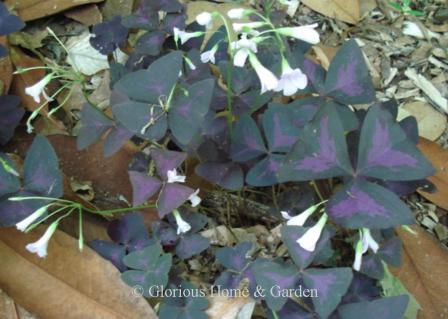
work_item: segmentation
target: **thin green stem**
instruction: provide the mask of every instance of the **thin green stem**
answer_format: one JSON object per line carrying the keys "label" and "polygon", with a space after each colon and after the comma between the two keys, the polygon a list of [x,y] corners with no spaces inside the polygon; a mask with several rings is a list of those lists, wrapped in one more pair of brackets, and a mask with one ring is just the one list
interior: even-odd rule
{"label": "thin green stem", "polygon": [[122,208],[107,210],[93,210],[81,205],[80,207],[84,210],[90,213],[106,216],[111,215],[118,213],[123,213],[138,210],[157,207],[156,206],[155,204],[149,204],[145,205],[135,206],[132,207]]}

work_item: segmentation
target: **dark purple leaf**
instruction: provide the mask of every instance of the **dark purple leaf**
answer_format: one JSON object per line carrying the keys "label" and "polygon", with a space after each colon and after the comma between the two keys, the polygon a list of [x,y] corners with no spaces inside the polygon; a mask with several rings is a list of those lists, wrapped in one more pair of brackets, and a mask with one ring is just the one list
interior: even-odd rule
{"label": "dark purple leaf", "polygon": [[401,241],[399,237],[393,237],[384,243],[380,248],[378,252],[378,256],[387,263],[392,266],[397,268],[401,266],[401,261],[402,245]]}
{"label": "dark purple leaf", "polygon": [[143,288],[144,296],[150,297],[149,291],[152,286],[165,286],[168,282],[168,273],[170,270],[172,263],[172,256],[169,254],[164,254],[160,244],[155,243],[142,250],[134,252],[124,257],[123,261],[125,265],[136,270],[129,270],[122,273],[121,278],[125,283],[132,287],[139,285]]}
{"label": "dark purple leaf", "polygon": [[129,213],[125,215],[120,219],[117,219],[110,222],[108,228],[108,234],[112,240],[118,243],[122,244],[126,247],[128,251],[132,251],[139,250],[143,248],[149,244],[149,236],[148,231],[144,223],[143,216],[139,213]]}
{"label": "dark purple leaf", "polygon": [[116,119],[127,129],[137,135],[150,140],[159,140],[165,136],[167,129],[167,116],[159,106],[155,105],[148,105],[147,103],[143,103],[132,101],[122,103],[112,106],[113,113]]}
{"label": "dark purple leaf", "polygon": [[173,13],[171,14],[167,14],[163,22],[163,30],[169,34],[173,34],[173,29],[176,28],[183,30],[186,28],[186,19],[187,17],[185,13]]}
{"label": "dark purple leaf", "polygon": [[[177,81],[182,67],[182,53],[179,51],[174,51],[156,60],[145,70],[140,70],[127,74],[118,81],[113,89],[125,94],[132,99],[142,102],[156,104],[156,109],[161,108],[160,101],[166,101],[173,87]],[[146,104],[148,111],[151,108]]]}
{"label": "dark purple leaf", "polygon": [[60,197],[63,193],[62,175],[59,169],[59,164],[57,156],[52,146],[46,137],[42,135],[37,135],[29,149],[24,164],[24,186],[25,190],[49,197]]}
{"label": "dark purple leaf", "polygon": [[12,194],[19,191],[21,185],[19,179],[8,170],[11,169],[15,169],[14,165],[7,155],[0,153],[0,198],[8,194]]}
{"label": "dark purple leaf", "polygon": [[155,0],[150,1],[150,6],[152,6],[154,10],[158,11],[162,11],[168,13],[173,13],[180,12],[184,10],[184,6],[177,0],[161,0],[153,1]]}
{"label": "dark purple leaf", "polygon": [[[185,61],[184,66],[184,75],[185,81],[189,84],[195,84],[200,81],[206,80],[210,80],[212,76],[210,68],[207,64],[202,63],[200,53],[197,49],[193,49],[188,52],[187,56],[195,66],[195,68],[193,71],[190,67]],[[213,89],[213,94],[215,91]]]}
{"label": "dark purple leaf", "polygon": [[113,121],[106,116],[99,110],[97,109],[89,103],[86,103],[83,107],[81,113],[81,126],[78,134],[77,141],[77,149],[81,150],[86,148],[97,141],[105,131],[113,126]]}
{"label": "dark purple leaf", "polygon": [[316,312],[323,318],[327,318],[333,311],[341,301],[351,283],[353,276],[352,270],[349,268],[331,268],[329,269],[308,269],[302,273],[304,282],[308,289],[315,289],[318,297],[312,299]]}
{"label": "dark purple leaf", "polygon": [[108,241],[98,240],[94,240],[88,245],[99,254],[99,255],[108,260],[121,272],[127,271],[126,265],[122,261],[122,260],[126,253],[126,249],[125,246],[113,243]]}
{"label": "dark purple leaf", "polygon": [[250,257],[248,254],[251,249],[252,249],[253,245],[251,242],[244,242],[239,244],[234,247],[227,247],[221,248],[215,252],[215,256],[221,264],[225,266],[226,268],[240,272],[243,271],[250,261]]}
{"label": "dark purple leaf", "polygon": [[355,104],[368,103],[373,101],[375,97],[375,92],[373,87],[372,80],[361,50],[355,40],[348,40],[341,48],[333,59],[327,74],[325,85],[325,93],[343,104]]}
{"label": "dark purple leaf", "polygon": [[183,235],[176,247],[176,254],[179,258],[184,260],[192,257],[195,255],[199,254],[205,250],[210,246],[210,240],[198,234],[188,234],[190,233]]}
{"label": "dark purple leaf", "polygon": [[366,319],[397,319],[402,318],[406,310],[409,300],[409,296],[405,295],[400,295],[402,296],[388,297],[379,299],[372,301],[367,301],[363,302],[346,304],[339,307],[338,312],[340,315],[341,319],[357,319],[361,318]]}
{"label": "dark purple leaf", "polygon": [[[240,95],[244,92],[248,91],[257,79],[256,80],[256,76],[253,71],[245,67],[239,67],[237,68],[233,67],[233,63],[226,60],[222,60],[216,63],[219,67],[221,75],[223,79],[227,84],[227,68],[230,67],[232,68],[232,84],[231,86],[233,94]],[[224,96],[226,96],[225,92],[224,90]],[[223,103],[226,103],[225,99]]]}
{"label": "dark purple leaf", "polygon": [[255,158],[267,152],[263,139],[255,121],[248,115],[243,115],[240,119],[235,125],[233,131],[231,150],[232,158],[235,161],[240,162],[244,162]]}
{"label": "dark purple leaf", "polygon": [[284,160],[285,156],[277,154],[271,154],[259,162],[251,168],[246,177],[246,181],[249,185],[261,187],[266,186],[270,186],[278,183],[277,175],[280,168]]}
{"label": "dark purple leaf", "polygon": [[320,179],[352,174],[352,167],[348,155],[347,146],[343,129],[335,110],[331,105],[327,105],[327,107],[323,108],[312,122],[304,127],[300,135],[298,140],[287,157],[284,165],[279,173],[281,181],[302,181],[314,179]]}
{"label": "dark purple leaf", "polygon": [[367,255],[363,256],[360,272],[367,275],[368,276],[375,279],[380,280],[384,277],[384,268],[380,258],[375,254],[372,253]]}
{"label": "dark purple leaf", "polygon": [[154,195],[160,188],[162,184],[160,180],[156,178],[140,172],[134,171],[129,171],[129,175],[132,186],[133,192],[133,205],[136,206],[140,205],[144,203]]}
{"label": "dark purple leaf", "polygon": [[103,55],[107,55],[112,53],[119,47],[125,44],[128,34],[128,29],[122,25],[122,18],[119,16],[115,16],[108,21],[95,25],[92,30],[94,37],[91,37],[90,40],[91,45]]}
{"label": "dark purple leaf", "polygon": [[194,190],[186,186],[179,184],[169,183],[165,184],[161,192],[157,201],[157,207],[160,217],[167,215],[175,209],[179,207],[188,200],[189,196],[193,194]]}
{"label": "dark purple leaf", "polygon": [[295,288],[298,281],[298,273],[296,267],[289,266],[267,261],[254,267],[254,272],[257,284],[263,288],[267,292],[265,295],[265,300],[271,310],[278,311],[283,308],[288,298],[282,296],[278,296],[274,293],[270,293],[274,287],[280,290]]}
{"label": "dark purple leaf", "polygon": [[137,53],[150,55],[152,56],[156,56],[160,54],[166,36],[165,32],[159,31],[153,31],[147,33],[140,37],[135,45],[135,49]]}
{"label": "dark purple leaf", "polygon": [[134,135],[134,133],[120,125],[119,125],[112,128],[112,129],[108,134],[103,144],[104,156],[108,157],[119,151],[124,144]]}
{"label": "dark purple leaf", "polygon": [[291,113],[283,111],[286,109],[276,108],[270,107],[263,115],[263,127],[267,142],[268,148],[270,152],[288,152],[297,140],[298,139],[299,129],[296,127],[291,119]]}
{"label": "dark purple leaf", "polygon": [[159,15],[158,11],[152,5],[153,0],[141,0],[135,13],[123,19],[123,25],[129,28],[134,28],[148,30],[154,30],[158,28],[159,24]]}
{"label": "dark purple leaf", "polygon": [[242,169],[238,164],[231,162],[222,163],[210,162],[205,162],[207,163],[202,163],[196,166],[195,171],[196,174],[201,177],[226,189],[233,190],[238,190],[242,188],[244,184],[244,177]]}
{"label": "dark purple leaf", "polygon": [[243,115],[247,113],[252,113],[256,111],[266,104],[270,101],[274,94],[273,92],[269,91],[261,95],[260,94],[260,88],[256,88],[237,96],[236,96],[233,103],[233,107],[232,111],[235,116],[239,116]]}
{"label": "dark purple leaf", "polygon": [[177,234],[176,229],[170,224],[163,221],[156,221],[151,224],[152,230],[154,237],[158,239],[161,243],[163,246],[167,246],[171,247],[175,245],[179,239],[180,238]]}
{"label": "dark purple leaf", "polygon": [[0,145],[5,145],[12,137],[15,129],[24,115],[25,111],[24,109],[18,106],[20,102],[20,98],[16,96],[8,95],[0,96]]}
{"label": "dark purple leaf", "polygon": [[[215,54],[215,64],[219,64],[219,62],[224,60],[227,59],[228,55],[228,46],[227,33],[224,25],[217,30],[213,34],[208,41],[203,50],[204,51],[202,52],[211,50],[215,45],[218,45],[218,48]],[[241,68],[234,68],[233,71],[237,71]],[[232,87],[233,89],[233,84]]]}
{"label": "dark purple leaf", "polygon": [[419,136],[418,125],[416,118],[412,116],[409,116],[400,121],[399,124],[400,126],[406,134],[407,137],[409,141],[413,142],[414,144],[418,144],[419,140]]}
{"label": "dark purple leaf", "polygon": [[27,217],[44,205],[49,203],[48,201],[42,200],[33,200],[13,201],[9,201],[8,198],[14,196],[14,197],[25,196],[40,196],[37,194],[25,191],[19,191],[19,192],[12,194],[4,196],[0,199],[0,227],[6,227],[13,226]]}
{"label": "dark purple leaf", "polygon": [[164,150],[156,149],[151,149],[150,157],[154,160],[158,175],[165,180],[167,179],[167,173],[169,170],[178,169],[181,164],[186,160],[187,154],[185,153],[173,151]]}
{"label": "dark purple leaf", "polygon": [[[306,311],[296,302],[292,301],[294,300],[289,299],[281,310],[276,312],[277,318],[285,319],[315,319],[315,316],[313,314]],[[271,308],[270,310],[268,307],[265,311],[266,311],[267,317],[269,319],[277,319],[273,316]]]}
{"label": "dark purple leaf", "polygon": [[364,301],[369,301],[379,297],[381,292],[381,288],[377,284],[377,280],[371,278],[358,272],[353,272],[353,279],[347,293],[343,298],[342,304]]}
{"label": "dark purple leaf", "polygon": [[269,108],[268,111],[272,109],[274,111],[281,114],[282,121],[287,123],[291,123],[297,128],[299,128],[310,122],[314,117],[317,112],[322,101],[318,98],[312,97],[307,97],[300,99],[296,100],[288,104],[279,104],[273,103],[269,104]]}
{"label": "dark purple leaf", "polygon": [[310,252],[302,248],[296,241],[309,229],[308,227],[290,226],[283,226],[281,230],[282,241],[283,241],[287,248],[290,256],[299,269],[302,270],[306,269],[313,261],[314,259],[325,246],[329,243],[330,239],[330,232],[325,228],[322,233],[314,251]]}
{"label": "dark purple leaf", "polygon": [[399,124],[395,123],[390,113],[376,106],[370,108],[364,121],[360,138],[357,166],[358,174],[381,179],[397,181],[414,180],[422,179],[433,174],[434,170],[432,166],[419,150],[416,147],[414,143],[408,140],[406,135],[401,128]]}
{"label": "dark purple leaf", "polygon": [[192,140],[193,136],[199,132],[204,117],[208,112],[214,88],[214,79],[208,79],[196,83],[187,88],[187,93],[182,90],[175,96],[171,102],[168,117],[169,127],[176,140],[185,145],[189,143]]}
{"label": "dark purple leaf", "polygon": [[304,90],[298,92],[312,92],[316,93],[319,92],[323,92],[323,90],[326,73],[325,69],[320,65],[315,63],[309,59],[305,57],[304,52],[300,51],[302,47],[298,46],[289,57],[289,61],[291,65],[291,67],[296,68],[298,67],[308,78],[308,85]]}
{"label": "dark purple leaf", "polygon": [[3,2],[0,2],[0,36],[3,36],[17,31],[25,27],[25,23],[17,16],[10,14],[10,13],[7,8]]}
{"label": "dark purple leaf", "polygon": [[412,224],[414,221],[413,215],[407,206],[394,194],[381,186],[365,181],[357,179],[351,182],[334,194],[328,204],[327,210],[329,215],[335,222],[348,228],[389,228],[397,225]]}

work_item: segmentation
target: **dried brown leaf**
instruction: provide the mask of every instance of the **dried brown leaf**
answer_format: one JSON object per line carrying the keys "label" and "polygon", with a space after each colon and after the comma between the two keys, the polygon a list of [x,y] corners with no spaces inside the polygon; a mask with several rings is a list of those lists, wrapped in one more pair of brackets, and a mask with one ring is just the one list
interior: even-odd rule
{"label": "dried brown leaf", "polygon": [[112,264],[102,258],[86,246],[83,252],[79,252],[76,240],[60,231],[56,231],[49,244],[48,255],[45,260],[27,252],[24,245],[37,240],[41,236],[45,229],[41,227],[26,235],[10,228],[0,230],[0,284],[7,293],[17,302],[40,317],[48,319],[58,319],[66,317],[83,319],[88,318],[104,319],[115,318],[120,319],[127,318],[131,319],[138,318],[146,319],[157,318],[154,312],[146,301],[141,297],[133,295],[131,288],[121,281],[119,272]]}
{"label": "dried brown leaf", "polygon": [[448,252],[432,237],[421,228],[417,226],[411,227],[417,234],[415,235],[401,229],[396,230],[403,243],[403,263],[401,267],[397,269],[391,269],[392,273],[399,278],[406,288],[417,300],[422,308],[418,315],[418,319],[423,319],[446,318],[448,315],[448,285]]}
{"label": "dried brown leaf", "polygon": [[356,24],[361,19],[360,12],[360,7],[359,0],[302,0],[302,3],[311,8],[311,9],[331,18],[335,18],[352,24]]}
{"label": "dried brown leaf", "polygon": [[437,187],[437,191],[434,193],[430,193],[419,190],[419,193],[424,197],[440,207],[448,210],[448,150],[443,149],[440,145],[423,138],[421,138],[418,147],[423,153],[430,161],[436,170],[436,174],[428,178]]}

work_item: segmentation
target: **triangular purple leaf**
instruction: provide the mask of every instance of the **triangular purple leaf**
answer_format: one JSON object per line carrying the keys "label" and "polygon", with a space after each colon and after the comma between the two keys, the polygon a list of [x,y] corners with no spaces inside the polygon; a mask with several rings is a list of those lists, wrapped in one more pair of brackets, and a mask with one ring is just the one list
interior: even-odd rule
{"label": "triangular purple leaf", "polygon": [[221,248],[216,251],[215,255],[219,262],[227,268],[240,272],[245,268],[250,261],[250,256],[248,256],[249,251],[253,248],[253,243],[249,242],[244,242],[239,244],[234,247],[227,247]]}
{"label": "triangular purple leaf", "polygon": [[108,157],[119,151],[124,144],[135,134],[124,127],[119,125],[112,128],[108,134],[103,144],[104,156]]}
{"label": "triangular purple leaf", "polygon": [[373,300],[375,301],[367,301],[363,302],[346,304],[339,307],[338,312],[341,318],[342,319],[357,319],[361,318],[366,319],[375,319],[379,318],[384,319],[395,319],[402,318],[407,308],[409,300],[409,296],[405,295],[400,295],[402,296],[389,297]]}
{"label": "triangular purple leaf", "polygon": [[0,96],[0,145],[4,145],[12,138],[15,128],[17,127],[25,112],[24,108],[18,107],[20,102],[20,98],[16,96],[8,95],[4,96]]}
{"label": "triangular purple leaf", "polygon": [[133,192],[133,205],[136,206],[140,205],[144,203],[154,195],[160,188],[162,184],[160,180],[156,178],[140,172],[134,171],[129,171],[129,175],[132,186]]}
{"label": "triangular purple leaf", "polygon": [[399,237],[393,237],[385,242],[380,248],[378,252],[378,256],[387,263],[394,267],[400,267],[401,265],[402,243]]}
{"label": "triangular purple leaf", "polygon": [[372,80],[361,50],[355,40],[348,40],[341,48],[333,59],[327,74],[325,85],[325,93],[343,104],[355,104],[368,103],[373,101],[375,97],[375,92],[373,87]]}
{"label": "triangular purple leaf", "polygon": [[348,155],[347,146],[343,129],[335,110],[331,105],[328,105],[320,110],[318,114],[314,120],[303,128],[298,141],[287,156],[285,164],[280,170],[279,175],[281,181],[302,181],[316,179],[320,179],[352,174],[352,167]]}
{"label": "triangular purple leaf", "polygon": [[370,108],[364,121],[360,138],[357,166],[358,174],[381,179],[397,181],[414,180],[422,179],[433,174],[434,170],[432,166],[428,161],[412,142],[408,140],[406,135],[399,125],[393,119],[390,113],[376,106]]}
{"label": "triangular purple leaf", "polygon": [[137,53],[150,55],[152,56],[156,56],[160,54],[162,47],[166,37],[166,33],[162,31],[152,31],[154,32],[149,32],[145,34],[140,37],[135,45],[135,50]]}
{"label": "triangular purple leaf", "polygon": [[274,108],[270,107],[263,115],[263,127],[264,131],[267,141],[268,149],[272,152],[288,152],[292,146],[298,139],[299,130],[294,124],[291,119],[291,114],[283,111],[285,109],[278,108]]}
{"label": "triangular purple leaf", "polygon": [[263,139],[255,121],[248,115],[243,115],[237,123],[235,124],[233,132],[231,150],[232,160],[239,162],[244,162],[255,158],[267,152]]}
{"label": "triangular purple leaf", "polygon": [[102,23],[98,24],[93,27],[92,32],[95,36],[90,38],[90,42],[92,46],[102,54],[107,55],[112,53],[119,47],[125,44],[128,34],[128,29],[121,24],[122,20],[121,16],[115,16],[109,20]]}
{"label": "triangular purple leaf", "polygon": [[126,250],[125,246],[114,243],[108,241],[98,240],[94,240],[89,243],[89,246],[99,254],[99,255],[108,260],[121,272],[126,271],[127,269],[126,265],[121,261],[126,254]]}
{"label": "triangular purple leaf", "polygon": [[89,103],[86,103],[83,107],[81,111],[81,126],[78,134],[77,141],[77,149],[81,150],[86,148],[98,140],[104,132],[108,129],[113,126],[113,121],[106,116],[99,110],[97,109]]}
{"label": "triangular purple leaf", "polygon": [[308,289],[315,289],[318,297],[312,299],[315,309],[319,316],[324,319],[328,317],[338,305],[350,286],[353,276],[352,270],[349,268],[332,268],[328,269],[308,269],[302,273],[303,279],[305,284]]}
{"label": "triangular purple leaf", "polygon": [[246,177],[246,181],[249,185],[254,186],[262,187],[266,186],[270,186],[278,183],[277,175],[280,168],[285,157],[284,155],[275,154],[271,154],[259,162],[251,168]]}
{"label": "triangular purple leaf", "polygon": [[192,257],[195,255],[199,254],[205,250],[210,246],[210,240],[198,234],[192,234],[188,233],[181,237],[179,242],[176,247],[176,254],[179,258],[184,260]]}
{"label": "triangular purple leaf", "polygon": [[193,194],[194,190],[186,186],[179,184],[172,183],[168,183],[164,185],[164,186],[159,196],[157,203],[157,207],[160,217],[167,215],[175,209],[179,207],[188,200],[189,196]]}
{"label": "triangular purple leaf", "polygon": [[12,161],[7,156],[0,152],[0,198],[5,195],[14,193],[20,190],[20,180],[16,176],[9,172],[5,169],[4,165],[11,166],[9,167],[14,168]]}
{"label": "triangular purple leaf", "polygon": [[244,184],[244,177],[242,168],[237,164],[232,162],[220,163],[208,162],[206,163],[202,163],[196,166],[195,171],[197,175],[226,189],[233,190],[238,190],[242,188]]}
{"label": "triangular purple leaf", "polygon": [[384,277],[384,268],[380,258],[379,258],[377,254],[372,254],[374,253],[363,256],[360,272],[367,275],[368,276],[375,279],[380,280]]}
{"label": "triangular purple leaf", "polygon": [[7,8],[3,2],[0,2],[0,36],[3,36],[17,31],[21,29],[25,26],[25,23],[17,16],[10,14],[10,13]]}
{"label": "triangular purple leaf", "polygon": [[410,224],[414,222],[413,216],[407,205],[406,205],[394,194],[388,190],[378,185],[358,179],[351,182],[334,194],[328,203],[327,210],[328,214],[333,221],[348,228],[389,228],[397,225]]}
{"label": "triangular purple leaf", "polygon": [[178,169],[181,164],[186,160],[187,154],[185,153],[173,151],[156,149],[152,149],[150,154],[152,159],[154,160],[158,175],[165,180],[167,179],[167,174],[168,170]]}

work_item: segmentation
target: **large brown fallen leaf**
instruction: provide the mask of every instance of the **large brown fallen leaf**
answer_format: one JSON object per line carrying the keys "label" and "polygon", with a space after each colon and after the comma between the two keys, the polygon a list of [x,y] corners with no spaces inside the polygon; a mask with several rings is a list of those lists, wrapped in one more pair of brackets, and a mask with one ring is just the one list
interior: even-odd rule
{"label": "large brown fallen leaf", "polygon": [[360,12],[360,7],[359,0],[302,0],[302,3],[311,8],[311,9],[331,18],[335,18],[352,24],[356,24],[361,19]]}
{"label": "large brown fallen leaf", "polygon": [[437,187],[437,191],[434,193],[430,193],[419,190],[419,193],[424,197],[440,207],[448,210],[448,150],[444,149],[439,145],[421,137],[418,147],[429,160],[437,171],[436,174],[428,178]]}
{"label": "large brown fallen leaf", "polygon": [[2,319],[37,319],[37,317],[29,312],[21,306],[16,304],[14,300],[11,298],[4,292],[0,288],[0,314]]}
{"label": "large brown fallen leaf", "polygon": [[77,319],[93,318],[98,319],[135,319],[140,318],[145,319],[158,318],[144,298],[133,295],[132,288],[121,281],[119,272],[112,264],[102,258],[86,246],[83,252],[79,252],[77,241],[73,238],[60,231],[56,231],[49,244],[48,255],[46,259],[42,259],[26,251],[25,247],[27,243],[34,242],[43,234],[44,228],[38,228],[27,235],[10,228],[0,230],[0,285],[8,295],[25,308],[42,318],[49,319],[58,319],[66,317]]}
{"label": "large brown fallen leaf", "polygon": [[448,251],[441,246],[440,243],[418,226],[411,227],[417,234],[412,234],[407,231],[399,228],[397,232],[403,243],[403,264],[399,269],[392,268],[391,272],[398,277],[407,289],[417,300],[422,308],[419,312],[418,319],[448,318]]}
{"label": "large brown fallen leaf", "polygon": [[56,13],[78,6],[85,4],[92,3],[98,3],[104,0],[40,0],[6,0],[5,3],[8,7],[14,8],[14,9],[22,20],[27,21],[33,20],[44,17],[50,16]]}

